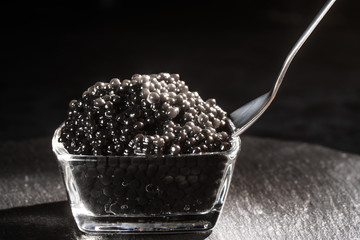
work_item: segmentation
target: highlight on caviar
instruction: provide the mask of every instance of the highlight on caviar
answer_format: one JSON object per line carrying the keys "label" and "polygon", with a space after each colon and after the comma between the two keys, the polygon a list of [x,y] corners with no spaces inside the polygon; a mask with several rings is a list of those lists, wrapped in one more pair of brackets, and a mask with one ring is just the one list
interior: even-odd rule
{"label": "highlight on caviar", "polygon": [[214,99],[203,100],[197,92],[190,91],[187,85],[180,78],[178,74],[160,73],[158,74],[143,75],[135,74],[129,79],[120,80],[114,77],[109,83],[99,82],[85,90],[79,99],[71,101],[69,105],[68,117],[64,124],[58,141],[62,143],[67,151],[71,154],[88,155],[115,155],[119,156],[144,155],[174,155],[183,154],[226,151],[230,149],[230,138],[232,131],[226,112],[219,107]]}

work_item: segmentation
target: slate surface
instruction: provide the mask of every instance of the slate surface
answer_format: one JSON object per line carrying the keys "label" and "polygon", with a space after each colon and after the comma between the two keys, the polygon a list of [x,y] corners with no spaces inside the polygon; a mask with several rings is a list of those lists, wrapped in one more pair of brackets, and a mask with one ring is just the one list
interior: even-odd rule
{"label": "slate surface", "polygon": [[[212,233],[177,235],[106,236],[86,235],[80,233],[74,224],[67,202],[56,202],[28,207],[8,209],[0,211],[0,239],[207,239],[212,240],[221,239],[360,239],[360,156],[345,153],[314,145],[260,138],[244,137],[242,154],[238,160],[228,198],[222,215],[217,226]],[[0,169],[1,208],[64,200],[65,194],[57,169],[53,155],[50,151],[48,138],[26,142],[1,144],[0,151],[5,167]],[[38,195],[30,194],[34,189]],[[26,160],[28,164],[18,164]],[[15,201],[11,202],[12,197]]]}
{"label": "slate surface", "polygon": [[0,143],[0,161],[2,165],[0,169],[0,209],[5,209],[13,207],[26,206],[56,201],[62,201],[67,199],[62,180],[59,173],[57,163],[54,155],[51,150],[51,139],[44,138],[34,140],[18,142],[4,142]]}

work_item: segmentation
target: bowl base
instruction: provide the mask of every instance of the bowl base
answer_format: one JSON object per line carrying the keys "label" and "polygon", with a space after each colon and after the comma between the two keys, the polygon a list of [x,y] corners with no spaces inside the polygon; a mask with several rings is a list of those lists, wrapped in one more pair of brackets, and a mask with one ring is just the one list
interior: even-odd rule
{"label": "bowl base", "polygon": [[74,214],[75,220],[80,230],[86,233],[159,233],[170,233],[168,232],[176,233],[196,231],[207,231],[212,229],[215,225],[220,213],[216,211],[204,214],[188,215],[175,216],[153,217],[119,217],[115,216],[103,217],[90,216],[81,214],[79,215]]}

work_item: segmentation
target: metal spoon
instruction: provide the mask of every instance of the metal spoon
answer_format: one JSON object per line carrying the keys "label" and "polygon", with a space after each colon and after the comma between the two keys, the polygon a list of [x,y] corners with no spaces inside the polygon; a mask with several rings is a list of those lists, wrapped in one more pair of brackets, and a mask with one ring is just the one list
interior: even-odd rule
{"label": "metal spoon", "polygon": [[231,119],[232,119],[235,126],[237,128],[234,133],[234,136],[238,136],[250,127],[265,111],[269,106],[275,97],[286,73],[293,59],[299,50],[315,28],[335,2],[337,0],[329,0],[323,7],[313,20],[305,31],[301,36],[292,49],[285,60],[279,75],[273,87],[270,91],[259,97],[249,102],[236,110],[230,114]]}

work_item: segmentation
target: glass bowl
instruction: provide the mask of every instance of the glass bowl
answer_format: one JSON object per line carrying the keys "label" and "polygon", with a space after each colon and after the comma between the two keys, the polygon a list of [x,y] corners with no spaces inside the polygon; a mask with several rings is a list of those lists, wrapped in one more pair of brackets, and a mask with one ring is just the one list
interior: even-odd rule
{"label": "glass bowl", "polygon": [[77,155],[69,154],[62,144],[58,140],[62,125],[55,131],[52,141],[53,150],[58,160],[59,165],[66,187],[71,206],[72,213],[79,229],[84,232],[91,233],[126,233],[149,232],[174,232],[203,231],[212,229],[217,222],[229,188],[235,162],[239,154],[241,144],[240,137],[231,138],[231,149],[225,152],[218,152],[194,154],[184,154],[176,156],[169,155],[133,156],[109,156]]}

